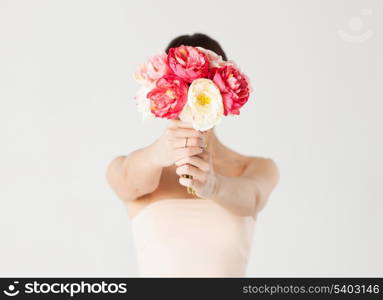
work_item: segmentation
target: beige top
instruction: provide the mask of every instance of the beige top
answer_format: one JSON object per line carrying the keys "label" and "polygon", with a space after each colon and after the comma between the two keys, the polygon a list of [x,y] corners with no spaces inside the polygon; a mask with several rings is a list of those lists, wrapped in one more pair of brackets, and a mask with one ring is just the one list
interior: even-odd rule
{"label": "beige top", "polygon": [[139,212],[131,221],[133,235],[140,273],[141,277],[245,277],[251,247],[255,221],[254,217],[235,215],[212,200],[200,199],[177,199],[160,200],[150,203]]}

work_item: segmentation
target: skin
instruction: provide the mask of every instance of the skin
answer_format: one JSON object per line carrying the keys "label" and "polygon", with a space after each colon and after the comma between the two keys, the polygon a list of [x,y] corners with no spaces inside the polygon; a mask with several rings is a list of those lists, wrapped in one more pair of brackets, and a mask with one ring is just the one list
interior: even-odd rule
{"label": "skin", "polygon": [[[121,200],[127,204],[130,218],[138,214],[140,210],[150,203],[163,199],[178,198],[196,198],[211,199],[237,215],[256,217],[257,213],[264,207],[271,193],[279,181],[279,174],[278,169],[274,161],[268,158],[244,156],[228,148],[221,143],[216,136],[213,129],[203,132],[194,130],[191,125],[178,120],[171,120],[165,132],[155,141],[146,147],[136,150],[126,156],[118,156],[109,164],[106,175],[108,183]],[[196,195],[187,194],[186,187],[192,187],[195,191]],[[192,180],[181,176],[186,174],[193,176]],[[187,147],[184,146],[187,137]]]}

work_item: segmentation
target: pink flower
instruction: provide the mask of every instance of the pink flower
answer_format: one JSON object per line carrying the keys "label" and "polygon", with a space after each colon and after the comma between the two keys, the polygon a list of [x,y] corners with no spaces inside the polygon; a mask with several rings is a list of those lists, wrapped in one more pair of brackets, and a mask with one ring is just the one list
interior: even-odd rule
{"label": "pink flower", "polygon": [[243,74],[239,70],[235,65],[231,64],[224,66],[220,68],[213,68],[210,73],[209,77],[218,87],[221,92],[223,101],[224,109],[224,115],[232,114],[239,115],[239,109],[248,101],[250,92],[251,90],[248,78]]}
{"label": "pink flower", "polygon": [[153,86],[158,79],[166,75],[172,73],[168,67],[167,62],[167,54],[162,51],[152,56],[144,63],[139,66],[134,74],[134,78],[140,83],[146,86]]}
{"label": "pink flower", "polygon": [[151,90],[147,95],[147,98],[150,99],[150,104],[151,112],[157,117],[165,118],[170,119],[176,119],[179,115],[187,101],[188,84],[180,78],[174,75],[165,75],[156,82],[156,87]]}
{"label": "pink flower", "polygon": [[168,54],[168,58],[167,62],[169,67],[174,73],[176,75],[184,80],[189,83],[196,79],[205,77],[208,75],[209,67],[209,62],[207,56],[202,51],[195,47],[189,46],[181,46],[179,47],[170,49]]}
{"label": "pink flower", "polygon": [[214,68],[221,67],[229,63],[224,60],[223,60],[222,56],[221,56],[217,54],[213,51],[200,47],[196,47],[200,50],[206,55],[209,61],[209,66],[210,68]]}

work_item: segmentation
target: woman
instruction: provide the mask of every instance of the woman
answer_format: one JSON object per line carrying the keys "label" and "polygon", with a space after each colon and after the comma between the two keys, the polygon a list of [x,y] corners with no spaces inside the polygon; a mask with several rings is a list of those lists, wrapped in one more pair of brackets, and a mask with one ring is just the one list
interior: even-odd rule
{"label": "woman", "polygon": [[[151,277],[245,277],[251,246],[252,236],[257,215],[263,207],[279,179],[277,166],[271,159],[259,157],[250,157],[239,154],[227,147],[218,140],[213,129],[203,132],[194,130],[190,124],[177,120],[170,120],[169,125],[163,134],[153,143],[126,156],[119,156],[110,163],[107,172],[107,180],[114,191],[128,207],[141,275]],[[214,51],[226,60],[225,53],[216,41],[203,34],[195,34],[191,36],[181,36],[172,41],[166,49],[182,45],[199,46]],[[194,194],[187,193],[186,186],[194,189]],[[185,179],[185,175],[192,176]]]}

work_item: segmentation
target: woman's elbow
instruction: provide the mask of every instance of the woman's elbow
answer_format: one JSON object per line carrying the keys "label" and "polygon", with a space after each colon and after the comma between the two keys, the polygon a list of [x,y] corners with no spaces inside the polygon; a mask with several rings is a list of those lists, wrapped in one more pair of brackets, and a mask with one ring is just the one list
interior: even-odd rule
{"label": "woman's elbow", "polygon": [[136,199],[146,194],[153,192],[158,186],[151,186],[147,185],[143,186],[136,185],[134,178],[130,178],[134,174],[129,174],[126,167],[126,156],[120,156],[112,160],[107,169],[106,174],[106,179],[108,183],[111,188],[121,200],[125,202]]}

